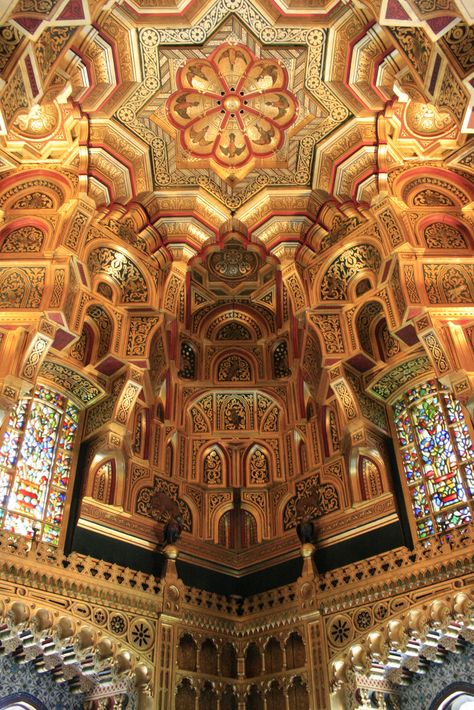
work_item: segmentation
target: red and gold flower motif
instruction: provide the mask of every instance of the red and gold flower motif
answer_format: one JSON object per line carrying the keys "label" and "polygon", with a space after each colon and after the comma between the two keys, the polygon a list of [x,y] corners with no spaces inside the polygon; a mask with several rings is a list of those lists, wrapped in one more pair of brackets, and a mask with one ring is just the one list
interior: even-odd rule
{"label": "red and gold flower motif", "polygon": [[274,59],[259,59],[245,46],[238,44],[222,44],[206,59],[192,59],[180,68],[177,75],[177,91],[170,96],[167,102],[168,117],[173,126],[178,129],[181,143],[184,149],[197,158],[205,158],[216,161],[217,165],[238,169],[254,159],[262,159],[272,155],[281,148],[284,140],[284,131],[295,121],[297,110],[297,100],[287,88],[288,78],[286,69]]}

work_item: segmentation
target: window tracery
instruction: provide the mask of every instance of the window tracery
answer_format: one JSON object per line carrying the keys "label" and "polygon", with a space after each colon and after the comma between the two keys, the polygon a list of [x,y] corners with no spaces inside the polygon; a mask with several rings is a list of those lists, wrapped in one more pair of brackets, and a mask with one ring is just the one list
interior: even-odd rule
{"label": "window tracery", "polygon": [[217,371],[217,382],[247,382],[252,380],[252,371],[249,362],[243,357],[237,354],[230,354],[220,361]]}
{"label": "window tracery", "polygon": [[181,367],[178,373],[179,376],[184,379],[195,379],[196,375],[196,355],[193,347],[188,341],[183,341],[181,344]]}
{"label": "window tracery", "polygon": [[286,340],[281,340],[276,346],[273,352],[273,364],[274,374],[276,378],[284,378],[291,375],[291,371],[289,367],[288,350],[288,345]]}
{"label": "window tracery", "polygon": [[78,424],[78,408],[62,395],[43,386],[37,386],[33,396],[22,398],[11,415],[0,450],[0,497],[2,504],[0,511],[0,526],[6,530],[56,545],[58,544],[68,485],[71,473],[73,447]]}
{"label": "window tracery", "polygon": [[204,482],[210,485],[221,485],[223,482],[223,462],[222,457],[217,448],[213,448],[205,457],[204,462]]}
{"label": "window tracery", "polygon": [[418,537],[421,541],[434,534],[446,532],[454,528],[472,522],[472,497],[474,493],[474,450],[470,431],[459,403],[450,392],[432,379],[424,384],[409,389],[394,405],[395,424]]}
{"label": "window tracery", "polygon": [[233,508],[223,514],[219,521],[218,532],[218,543],[223,546],[229,549],[246,549],[258,543],[257,526],[256,520],[252,514],[246,510],[238,508]]}
{"label": "window tracery", "polygon": [[109,504],[113,503],[115,484],[115,467],[113,459],[109,459],[101,464],[95,472],[92,493],[92,497],[96,500],[103,503]]}
{"label": "window tracery", "polygon": [[380,496],[383,492],[382,481],[378,465],[370,458],[366,456],[361,456],[359,462],[359,471],[362,496],[363,500],[369,500]]}
{"label": "window tracery", "polygon": [[269,461],[267,453],[260,447],[255,447],[250,456],[249,463],[249,484],[257,484],[266,483],[270,480]]}

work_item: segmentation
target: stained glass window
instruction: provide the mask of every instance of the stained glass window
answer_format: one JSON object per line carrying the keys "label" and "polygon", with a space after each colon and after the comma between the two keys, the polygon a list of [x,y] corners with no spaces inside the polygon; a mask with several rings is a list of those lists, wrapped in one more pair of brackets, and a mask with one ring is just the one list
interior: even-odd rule
{"label": "stained glass window", "polygon": [[433,380],[410,390],[394,404],[395,424],[419,540],[472,522],[472,498],[474,494],[474,450],[469,429],[459,403],[448,390]]}
{"label": "stained glass window", "polygon": [[71,472],[73,445],[78,423],[78,409],[63,396],[43,386],[39,386],[32,397],[23,398],[12,413],[0,449],[0,527],[9,531],[57,545],[62,521],[67,488]]}

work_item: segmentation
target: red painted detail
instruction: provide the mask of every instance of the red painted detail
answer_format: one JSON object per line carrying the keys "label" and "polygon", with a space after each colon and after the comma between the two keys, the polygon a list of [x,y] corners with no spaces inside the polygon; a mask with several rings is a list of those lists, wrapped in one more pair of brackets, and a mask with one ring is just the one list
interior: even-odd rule
{"label": "red painted detail", "polygon": [[454,17],[452,16],[443,16],[441,17],[437,17],[426,20],[427,23],[435,34],[439,34],[453,21]]}
{"label": "red painted detail", "polygon": [[[155,19],[161,23],[168,17],[172,19],[179,17],[183,17],[191,11],[196,4],[200,10],[200,2],[197,0],[189,0],[188,4],[178,10],[167,9],[163,12],[156,12],[152,10],[149,12],[141,12],[129,2],[125,1],[123,7],[134,19],[143,21],[144,17],[148,21]],[[301,13],[287,12],[273,1],[275,0],[268,0],[283,17],[310,20],[318,20],[318,22],[322,22],[326,19],[330,18],[332,14],[336,13],[341,6],[343,4],[339,1],[332,9],[325,13],[313,13],[307,12]]]}
{"label": "red painted detail", "polygon": [[119,360],[112,356],[109,356],[96,365],[96,369],[103,374],[109,376],[113,374],[117,371],[123,366],[123,362]]}
{"label": "red painted detail", "polygon": [[84,268],[81,262],[77,262],[79,263],[77,264],[81,280],[84,285],[87,285],[87,278],[85,273]]}
{"label": "red painted detail", "polygon": [[43,21],[43,19],[37,19],[32,17],[17,15],[18,16],[13,16],[13,18],[17,24],[24,28],[29,34],[34,34]]}
{"label": "red painted detail", "polygon": [[54,312],[48,312],[47,315],[49,319],[61,325],[66,325],[65,319],[61,313],[56,311],[52,311]]}
{"label": "red painted detail", "polygon": [[385,16],[386,19],[391,20],[399,20],[410,21],[410,17],[402,6],[398,0],[388,0]]}
{"label": "red painted detail", "polygon": [[363,354],[357,354],[348,360],[349,364],[353,366],[353,367],[360,372],[364,372],[370,369],[374,366],[374,362],[370,358]]}
{"label": "red painted detail", "polygon": [[411,324],[401,328],[395,331],[397,336],[404,342],[408,345],[415,345],[418,341],[418,337],[415,328]]}
{"label": "red painted detail", "polygon": [[37,96],[39,92],[38,84],[37,84],[35,75],[31,59],[29,55],[26,55],[25,60],[25,65],[27,72],[28,77],[33,96]]}
{"label": "red painted detail", "polygon": [[62,350],[66,347],[73,341],[75,336],[68,332],[61,329],[56,332],[55,337],[51,346],[57,350]]}
{"label": "red painted detail", "polygon": [[81,0],[71,0],[65,7],[57,19],[60,20],[84,20],[85,18],[84,9]]}

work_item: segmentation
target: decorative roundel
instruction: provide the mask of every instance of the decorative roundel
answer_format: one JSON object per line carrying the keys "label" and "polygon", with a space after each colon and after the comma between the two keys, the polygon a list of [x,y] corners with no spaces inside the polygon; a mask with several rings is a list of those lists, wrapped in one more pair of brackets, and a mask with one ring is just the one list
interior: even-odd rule
{"label": "decorative roundel", "polygon": [[141,651],[146,651],[150,649],[154,642],[154,630],[150,623],[144,618],[133,619],[130,625],[128,637],[131,643]]}
{"label": "decorative roundel", "polygon": [[359,630],[362,631],[366,630],[372,626],[373,622],[372,612],[370,608],[366,607],[359,610],[355,613],[353,618],[355,627]]}
{"label": "decorative roundel", "polygon": [[107,610],[101,607],[98,607],[94,609],[93,614],[93,619],[96,624],[100,626],[102,626],[106,624],[108,619],[108,614]]}
{"label": "decorative roundel", "polygon": [[195,157],[213,159],[220,165],[238,168],[254,158],[266,158],[279,150],[284,142],[284,132],[297,118],[297,99],[288,89],[288,76],[285,68],[275,59],[258,59],[245,45],[226,43],[221,45],[206,59],[193,58],[178,70],[177,79],[178,89],[169,98],[166,105],[169,120],[179,132],[182,147]]}
{"label": "decorative roundel", "polygon": [[353,638],[353,628],[351,620],[348,616],[342,615],[336,617],[330,622],[329,631],[329,636],[331,644],[337,647],[341,647],[347,644]]}
{"label": "decorative roundel", "polygon": [[383,621],[387,616],[389,612],[388,604],[385,602],[380,602],[374,606],[374,617],[376,621]]}
{"label": "decorative roundel", "polygon": [[241,245],[228,245],[221,251],[215,252],[210,256],[209,265],[210,271],[217,277],[221,279],[232,280],[237,280],[250,277],[257,271],[258,261],[256,254],[246,251]]}
{"label": "decorative roundel", "polygon": [[119,613],[115,613],[110,616],[109,623],[109,627],[111,631],[115,634],[119,636],[123,635],[126,631],[128,627],[128,623],[126,618],[123,614]]}

